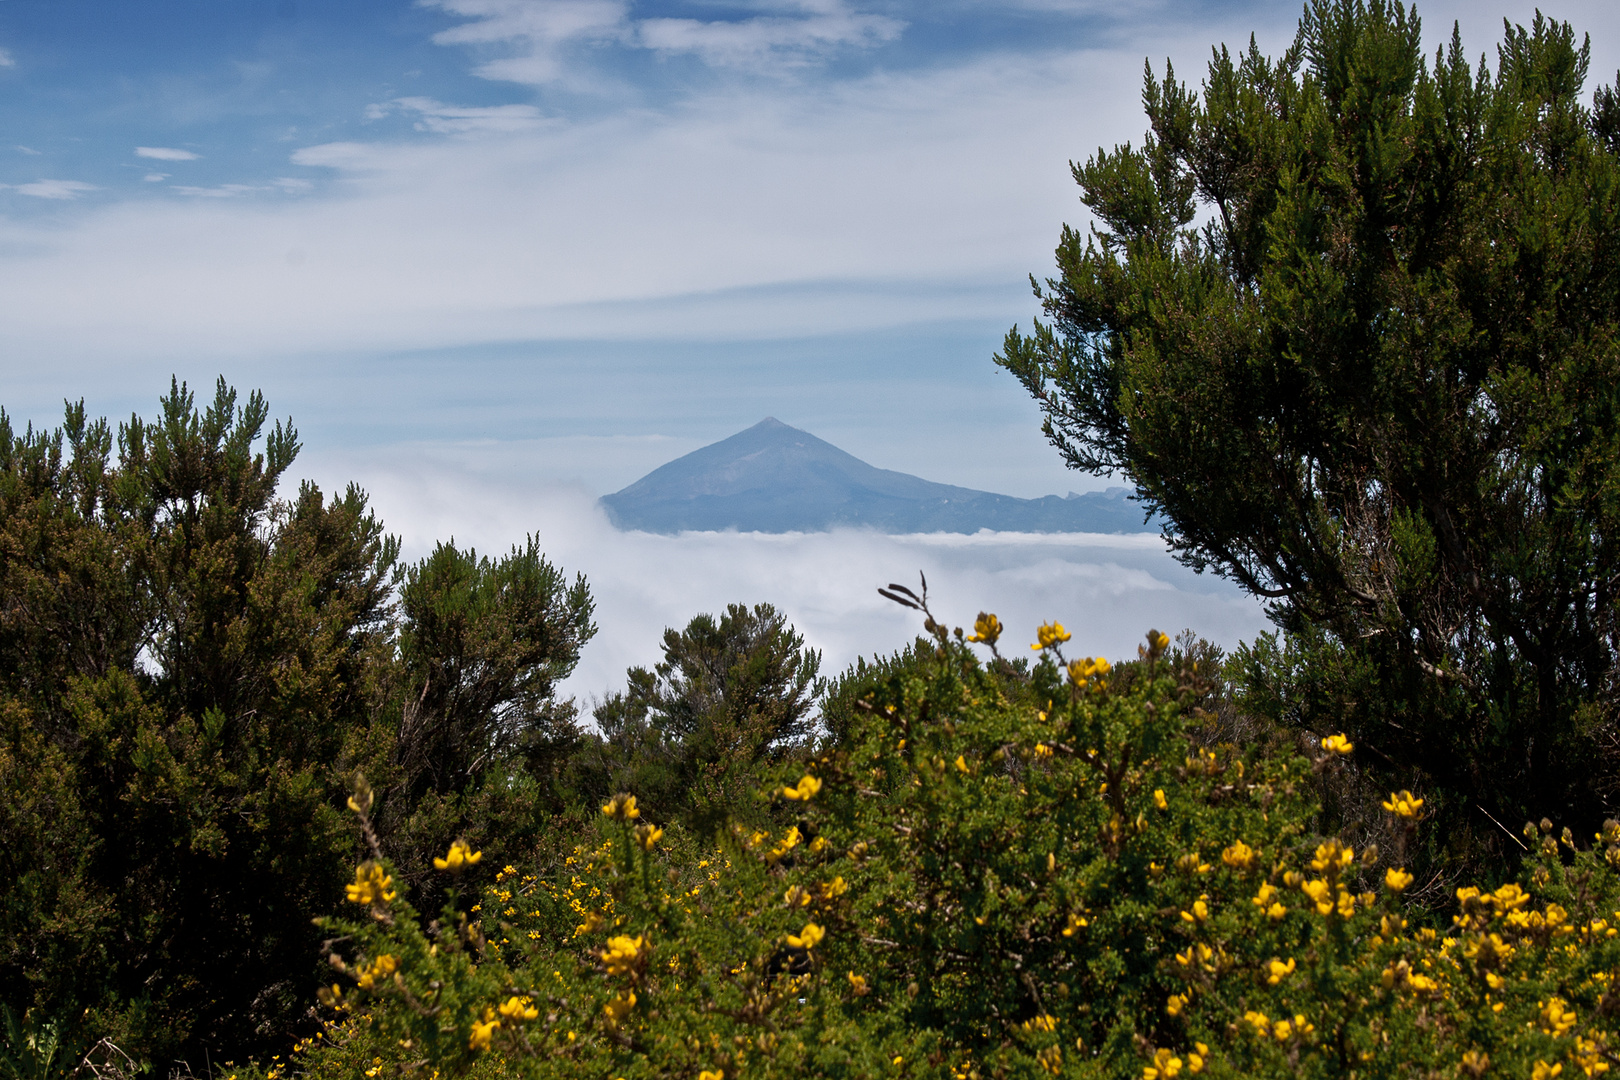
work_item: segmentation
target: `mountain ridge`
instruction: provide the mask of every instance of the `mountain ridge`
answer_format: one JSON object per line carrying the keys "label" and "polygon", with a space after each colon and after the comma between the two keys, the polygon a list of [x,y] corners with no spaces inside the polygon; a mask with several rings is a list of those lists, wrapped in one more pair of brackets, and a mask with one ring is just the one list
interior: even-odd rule
{"label": "mountain ridge", "polygon": [[928,481],[909,474],[878,468],[807,432],[768,417],[746,430],[673,460],[600,500],[616,527],[658,533],[701,531],[817,532],[836,527],[870,527],[886,532],[976,532],[980,530],[1043,532],[1148,532],[1142,509],[1116,489],[1103,493],[1023,499]]}

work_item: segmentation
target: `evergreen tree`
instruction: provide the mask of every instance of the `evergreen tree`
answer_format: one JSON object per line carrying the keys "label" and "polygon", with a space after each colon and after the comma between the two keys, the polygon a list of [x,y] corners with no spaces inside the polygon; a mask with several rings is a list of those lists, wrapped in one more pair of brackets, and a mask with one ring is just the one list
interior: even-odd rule
{"label": "evergreen tree", "polygon": [[355,486],[334,498],[305,483],[290,500],[276,493],[299,448],[291,423],[266,430],[269,409],[256,393],[243,406],[222,380],[205,409],[184,385],[172,385],[157,421],[90,422],[75,404],[58,431],[18,433],[0,412],[0,1008],[75,1036],[109,1037],[146,1067],[161,1069],[281,1052],[308,1018],[308,1000],[320,973],[320,939],[311,918],[334,909],[358,850],[343,809],[356,769],[397,783],[393,815],[439,846],[447,833],[481,831],[483,817],[534,810],[540,785],[527,770],[573,713],[552,699],[593,628],[585,583],[566,583],[530,543],[497,563],[446,546],[404,574],[397,567],[398,549]]}
{"label": "evergreen tree", "polygon": [[633,790],[659,819],[678,818],[705,830],[731,814],[747,814],[764,769],[807,747],[814,732],[813,708],[824,684],[818,677],[820,658],[772,605],[729,605],[719,620],[705,613],[693,618],[684,631],[665,630],[662,661],[652,670],[630,668],[627,690],[612,694],[594,710],[602,741],[593,761],[581,766],[593,795]]}
{"label": "evergreen tree", "polygon": [[1312,0],[1293,46],[1278,58],[1217,50],[1200,93],[1149,68],[1143,98],[1151,129],[1140,146],[1103,150],[1072,170],[1096,222],[1089,236],[1065,226],[1057,253],[1060,275],[1036,290],[1048,317],[1026,335],[1014,328],[997,358],[1041,403],[1047,434],[1072,467],[1128,476],[1186,564],[1226,575],[1268,603],[1285,641],[1249,652],[1252,703],[1322,733],[1344,726],[1375,760],[1436,784],[1473,826],[1494,832],[1474,804],[1511,823],[1544,815],[1594,826],[1615,797],[1620,492],[1620,107],[1611,88],[1582,103],[1590,47],[1566,25],[1537,16],[1530,28],[1508,26],[1494,64],[1471,65],[1457,34],[1426,64],[1415,12],[1385,0]]}

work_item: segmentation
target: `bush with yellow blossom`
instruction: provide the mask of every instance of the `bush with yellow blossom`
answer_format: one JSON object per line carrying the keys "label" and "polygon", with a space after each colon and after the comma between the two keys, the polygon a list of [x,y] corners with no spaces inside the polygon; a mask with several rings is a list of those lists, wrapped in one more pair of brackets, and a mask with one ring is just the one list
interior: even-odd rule
{"label": "bush with yellow blossom", "polygon": [[[557,865],[499,869],[427,925],[391,887],[380,857],[357,870],[352,918],[333,925],[333,1026],[298,1062],[310,1074],[638,1077],[843,1076],[940,1078],[1422,1075],[1597,1076],[1620,1064],[1612,973],[1620,967],[1620,825],[1586,848],[1548,823],[1528,828],[1522,878],[1459,888],[1441,911],[1407,905],[1416,877],[1378,852],[1315,833],[1315,773],[1352,766],[1348,739],[1318,739],[1312,757],[1266,745],[1210,744],[1196,709],[1205,673],[1157,631],[1129,662],[1071,661],[1057,623],[1042,629],[1036,662],[1002,660],[982,615],[972,641],[928,616],[929,637],[896,663],[868,668],[837,739],[757,793],[777,822],[771,828],[735,828],[704,848],[675,826],[649,823],[628,792],[607,801],[591,832]],[[1388,813],[1408,838],[1423,827],[1420,795],[1391,792]]]}

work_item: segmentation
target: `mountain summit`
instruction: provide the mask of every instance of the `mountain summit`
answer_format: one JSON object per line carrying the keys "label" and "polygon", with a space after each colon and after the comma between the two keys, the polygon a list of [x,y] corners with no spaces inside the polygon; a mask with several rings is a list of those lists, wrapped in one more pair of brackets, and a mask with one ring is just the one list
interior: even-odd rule
{"label": "mountain summit", "polygon": [[1121,533],[1151,531],[1140,508],[1119,487],[1104,493],[1022,499],[927,481],[911,475],[876,468],[806,432],[769,417],[749,429],[667,463],[627,487],[600,500],[619,528],[665,533],[732,529],[765,532],[822,531],[838,526],[867,527],[890,533],[1004,531]]}

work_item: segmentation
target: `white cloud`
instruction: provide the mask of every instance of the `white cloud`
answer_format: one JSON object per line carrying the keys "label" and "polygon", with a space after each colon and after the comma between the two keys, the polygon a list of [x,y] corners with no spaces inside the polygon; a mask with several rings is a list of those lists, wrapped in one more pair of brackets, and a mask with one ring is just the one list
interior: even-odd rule
{"label": "white cloud", "polygon": [[[1094,53],[1046,57],[993,57],[949,70],[869,78],[808,94],[772,81],[758,93],[716,92],[665,112],[638,111],[567,123],[418,103],[417,114],[470,127],[456,138],[326,144],[296,151],[294,163],[334,170],[319,196],[286,202],[247,198],[251,184],[178,188],[190,201],[115,203],[69,225],[0,221],[0,342],[14,355],[103,356],[124,366],[143,355],[170,366],[185,356],[225,358],[316,350],[419,348],[525,338],[659,336],[782,337],[1026,311],[1024,273],[1047,267],[1059,223],[1078,209],[1066,162],[1107,130],[1108,106],[1137,128],[1135,98],[1112,89],[1133,80],[1139,61]],[[309,255],[295,274],[282,256],[295,246]],[[1077,116],[1070,103],[1090,97],[1110,102]],[[97,321],[74,317],[82,303],[95,305]]]}
{"label": "white cloud", "polygon": [[799,10],[796,15],[769,15],[734,21],[703,21],[691,19],[661,18],[643,20],[637,24],[637,41],[646,48],[665,53],[693,53],[714,66],[760,67],[772,62],[807,62],[842,47],[870,47],[898,38],[906,24],[885,16],[857,13],[839,0],[818,2],[788,5]]}
{"label": "white cloud", "polygon": [[612,44],[670,54],[691,54],[714,66],[760,69],[811,62],[844,48],[872,47],[897,38],[906,25],[897,18],[857,11],[845,0],[766,0],[745,6],[765,13],[735,20],[703,20],[687,18],[632,18],[630,4],[614,0],[424,0],[431,5],[472,20],[435,36],[439,44],[504,47],[512,54],[482,62],[476,71],[486,78],[536,85],[550,84],[567,77],[570,46]]}
{"label": "white cloud", "polygon": [[11,67],[15,66],[15,61],[9,50],[0,47],[0,67]]}
{"label": "white cloud", "polygon": [[629,5],[623,0],[424,0],[425,4],[474,20],[439,33],[433,40],[444,45],[505,46],[516,51],[516,55],[484,62],[476,71],[487,78],[541,85],[558,80],[564,73],[562,51],[570,43],[607,41],[624,38],[628,25]]}
{"label": "white cloud", "polygon": [[663,630],[730,603],[773,602],[824,656],[824,672],[837,673],[859,656],[885,655],[901,648],[921,631],[917,616],[879,597],[875,589],[893,580],[915,587],[919,570],[926,574],[935,613],[953,625],[969,625],[980,609],[998,613],[1016,649],[1040,622],[1058,618],[1074,633],[1076,650],[1113,657],[1129,656],[1149,626],[1176,632],[1187,627],[1227,647],[1269,628],[1258,605],[1218,579],[1196,576],[1172,560],[1156,536],[990,534],[893,536],[854,530],[817,534],[695,533],[671,537],[619,532],[611,527],[591,497],[576,489],[553,488],[437,464],[419,448],[390,448],[388,452],[300,463],[329,491],[352,479],[366,487],[388,530],[402,534],[407,559],[420,558],[443,538],[497,556],[535,532],[548,558],[568,573],[584,572],[594,594],[599,632],[563,691],[583,699],[623,685],[625,667],[655,663]]}
{"label": "white cloud", "polygon": [[164,173],[153,172],[144,174],[142,178],[144,182],[153,183],[161,182],[169,178],[170,174]]}
{"label": "white cloud", "polygon": [[265,186],[231,183],[208,187],[181,185],[171,185],[172,190],[187,197],[221,199],[234,198],[260,191],[268,190]]}
{"label": "white cloud", "polygon": [[182,149],[163,147],[146,147],[142,146],[134,148],[136,156],[143,158],[166,161],[189,161],[198,159],[199,155],[193,152]]}
{"label": "white cloud", "polygon": [[43,199],[56,200],[69,200],[74,199],[87,192],[97,190],[96,185],[74,180],[42,179],[34,182],[11,186],[21,194]]}
{"label": "white cloud", "polygon": [[302,194],[313,190],[314,184],[305,178],[280,177],[272,181],[272,185],[289,194]]}
{"label": "white cloud", "polygon": [[[294,163],[331,169],[331,179],[302,199],[253,198],[254,184],[186,188],[191,200],[97,200],[78,217],[37,222],[23,215],[0,219],[0,347],[15,365],[98,365],[104,370],[148,363],[160,374],[187,362],[443,347],[529,339],[737,339],[860,332],[949,319],[1027,320],[1032,310],[1023,275],[1048,271],[1060,222],[1085,222],[1067,164],[1103,144],[1138,138],[1144,125],[1137,96],[1143,52],[1172,55],[1186,78],[1198,79],[1211,41],[1245,41],[1253,11],[1220,12],[1221,23],[1146,24],[1104,50],[986,55],[950,66],[815,85],[756,79],[662,106],[571,120],[541,118],[526,105],[492,111],[418,98],[385,106],[456,132],[453,136],[324,144],[296,151]],[[534,4],[503,0],[445,0],[472,21],[450,33],[500,43],[519,31],[578,42],[629,23],[624,3]],[[1286,46],[1294,15],[1263,24],[1262,49]],[[755,8],[751,14],[820,18],[807,7]],[[29,192],[67,197],[87,189],[58,187]],[[1594,58],[1594,70],[1613,70],[1613,52]],[[308,256],[295,268],[284,256],[295,248]],[[1467,41],[1488,45],[1489,26]]]}
{"label": "white cloud", "polygon": [[473,107],[447,105],[427,97],[403,97],[387,103],[368,106],[366,113],[368,119],[380,119],[396,111],[412,113],[419,117],[415,125],[417,130],[443,134],[506,133],[531,130],[542,120],[539,108],[525,104]]}
{"label": "white cloud", "polygon": [[40,156],[42,152],[38,150],[22,145],[18,145],[14,148],[19,152],[31,156]]}

